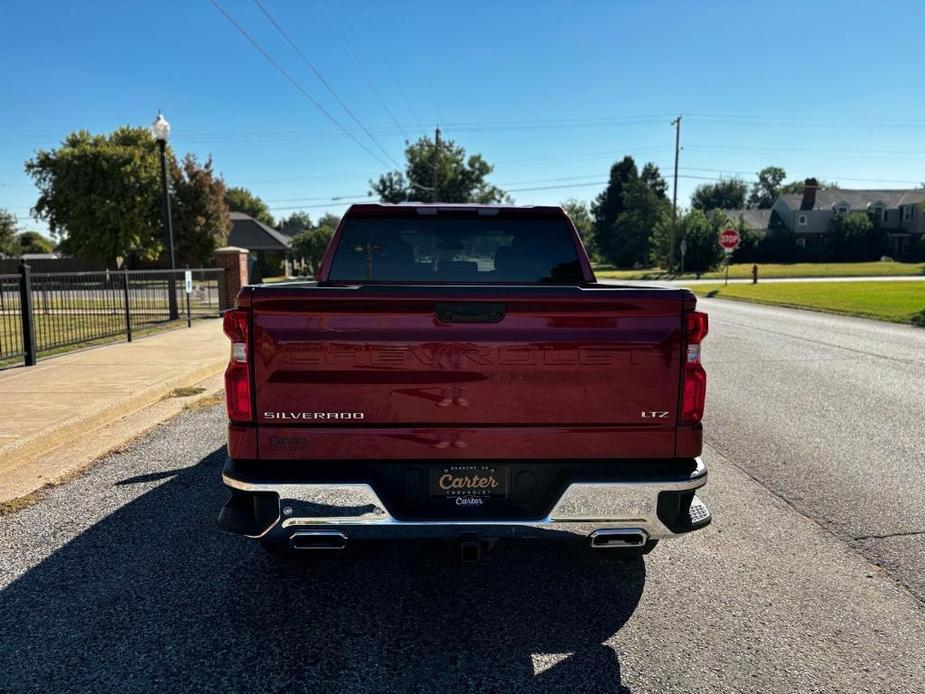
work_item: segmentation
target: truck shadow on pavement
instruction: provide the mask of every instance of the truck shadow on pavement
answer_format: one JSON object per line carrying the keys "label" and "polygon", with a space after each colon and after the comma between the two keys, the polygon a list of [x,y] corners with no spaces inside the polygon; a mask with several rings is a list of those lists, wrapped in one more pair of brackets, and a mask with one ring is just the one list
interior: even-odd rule
{"label": "truck shadow on pavement", "polygon": [[630,617],[642,596],[646,568],[641,558],[620,562],[602,553],[559,543],[499,543],[486,562],[465,565],[443,544],[411,543],[357,546],[334,554],[287,561],[268,555],[254,542],[220,532],[214,520],[226,494],[220,482],[223,448],[109,515],[10,584],[0,596],[0,691],[149,691],[153,690],[438,692],[442,691],[583,692],[623,692],[617,654],[606,644]]}

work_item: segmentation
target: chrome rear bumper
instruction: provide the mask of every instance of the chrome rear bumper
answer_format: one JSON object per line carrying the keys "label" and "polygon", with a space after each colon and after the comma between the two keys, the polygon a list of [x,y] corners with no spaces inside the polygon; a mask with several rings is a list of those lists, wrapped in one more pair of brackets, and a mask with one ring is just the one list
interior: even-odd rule
{"label": "chrome rear bumper", "polygon": [[[233,530],[251,537],[263,537],[271,533],[286,535],[301,530],[336,530],[353,539],[488,537],[546,538],[576,536],[588,538],[597,531],[626,529],[641,530],[650,539],[663,539],[692,531],[708,524],[711,519],[709,511],[695,494],[682,494],[701,488],[707,481],[707,470],[701,459],[697,457],[695,468],[689,473],[671,478],[613,482],[570,483],[545,518],[530,520],[475,520],[471,519],[407,520],[395,518],[370,485],[359,483],[289,483],[284,481],[244,480],[235,475],[231,460],[227,461],[223,474],[224,484],[239,493],[263,496],[270,509],[253,531]],[[684,499],[681,517],[666,523],[665,500]]]}

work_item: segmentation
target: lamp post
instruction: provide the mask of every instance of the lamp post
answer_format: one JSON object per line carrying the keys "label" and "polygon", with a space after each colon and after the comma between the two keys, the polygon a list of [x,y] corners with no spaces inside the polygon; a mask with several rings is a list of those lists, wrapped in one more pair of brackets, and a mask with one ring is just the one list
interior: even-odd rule
{"label": "lamp post", "polygon": [[160,153],[161,179],[163,194],[163,205],[164,223],[169,249],[170,273],[168,279],[168,297],[169,319],[174,320],[178,319],[178,305],[176,293],[176,271],[173,233],[167,171],[166,146],[170,131],[170,124],[159,111],[151,126],[151,130],[158,144]]}

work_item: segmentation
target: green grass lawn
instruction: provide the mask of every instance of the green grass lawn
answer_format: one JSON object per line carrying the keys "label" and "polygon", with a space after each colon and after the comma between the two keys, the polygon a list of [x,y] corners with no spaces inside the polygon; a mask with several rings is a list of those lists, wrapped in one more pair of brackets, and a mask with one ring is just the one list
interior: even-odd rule
{"label": "green grass lawn", "polygon": [[925,326],[925,282],[918,281],[862,282],[834,282],[746,284],[732,284],[724,287],[721,283],[694,285],[690,288],[699,296],[738,300],[766,304],[805,308],[834,313],[851,315],[901,323],[910,323]]}
{"label": "green grass lawn", "polygon": [[[804,263],[782,264],[758,263],[759,278],[829,277],[888,276],[921,275],[925,274],[925,263],[907,263],[892,261],[874,261],[851,263]],[[602,269],[595,271],[596,276],[600,279],[650,280],[665,279],[669,277],[665,271],[659,268],[624,270]],[[730,265],[729,278],[751,278],[752,263],[742,263]],[[719,279],[725,276],[724,270],[701,274],[702,279]],[[684,278],[693,279],[694,275],[685,273]]]}

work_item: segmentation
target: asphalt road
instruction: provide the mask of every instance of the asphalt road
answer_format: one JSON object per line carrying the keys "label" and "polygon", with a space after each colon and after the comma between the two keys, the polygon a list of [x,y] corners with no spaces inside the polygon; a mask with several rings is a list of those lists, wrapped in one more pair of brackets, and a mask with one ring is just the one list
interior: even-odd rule
{"label": "asphalt road", "polygon": [[704,300],[699,303],[710,313],[710,333],[704,344],[704,360],[709,376],[705,439],[763,485],[889,571],[925,601],[925,330],[875,321],[719,300]]}
{"label": "asphalt road", "polygon": [[[224,453],[224,418],[221,406],[183,414],[68,484],[52,490],[36,505],[0,519],[0,692],[116,692],[167,691],[276,692],[796,692],[922,692],[925,679],[925,611],[919,599],[831,533],[789,506],[715,451],[705,451],[711,478],[704,495],[717,518],[711,526],[690,536],[662,544],[644,561],[614,562],[608,553],[551,544],[499,544],[486,563],[462,565],[442,544],[369,545],[306,561],[279,562],[253,542],[218,531],[214,517],[225,496],[219,477]],[[713,384],[720,380],[720,364],[714,364]]]}

